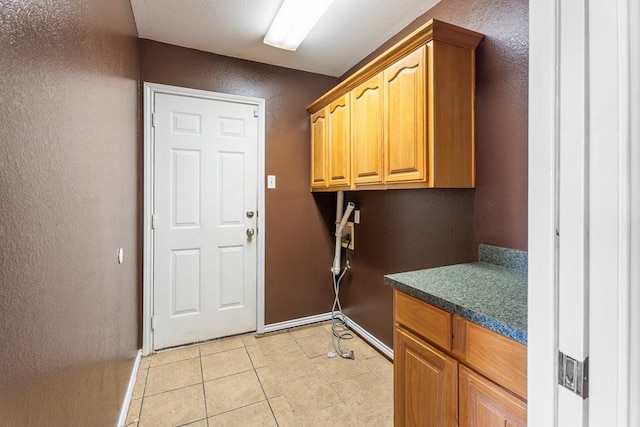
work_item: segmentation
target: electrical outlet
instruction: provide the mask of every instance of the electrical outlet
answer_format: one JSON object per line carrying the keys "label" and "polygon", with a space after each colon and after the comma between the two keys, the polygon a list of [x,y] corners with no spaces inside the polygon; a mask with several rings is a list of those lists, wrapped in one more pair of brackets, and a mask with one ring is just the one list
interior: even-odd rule
{"label": "electrical outlet", "polygon": [[[347,222],[343,230],[341,242],[341,246],[348,249],[353,251],[355,247],[355,241],[354,232],[355,228],[353,222]],[[349,245],[347,248],[347,244]]]}

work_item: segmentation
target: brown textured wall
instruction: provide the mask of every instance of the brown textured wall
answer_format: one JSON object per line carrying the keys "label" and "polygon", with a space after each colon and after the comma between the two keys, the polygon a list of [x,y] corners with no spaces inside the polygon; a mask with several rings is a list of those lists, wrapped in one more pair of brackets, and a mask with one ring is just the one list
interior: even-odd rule
{"label": "brown textured wall", "polygon": [[356,229],[357,245],[350,282],[345,284],[342,293],[346,313],[359,324],[390,346],[392,342],[392,293],[382,284],[382,274],[468,261],[476,258],[477,244],[484,243],[527,251],[527,184],[528,70],[528,0],[444,0],[399,33],[344,75],[345,77],[432,17],[485,34],[485,38],[477,49],[476,138],[477,186],[475,190],[429,190],[389,192],[360,192],[351,196],[363,210],[362,224]]}
{"label": "brown textured wall", "polygon": [[332,288],[329,270],[331,263],[331,239],[323,218],[329,215],[332,199],[326,195],[313,196],[309,191],[309,121],[306,106],[337,83],[337,79],[329,77],[222,56],[147,40],[140,40],[142,81],[262,98],[266,99],[266,173],[277,177],[277,189],[266,190],[266,240],[265,317],[268,324],[326,312],[330,309]]}
{"label": "brown textured wall", "polygon": [[365,191],[345,194],[345,200],[352,201],[361,212],[361,220],[355,231],[355,250],[349,254],[353,269],[346,275],[341,288],[340,297],[346,314],[366,330],[388,345],[392,347],[392,289],[383,284],[383,274],[468,262],[474,259],[475,251],[471,240],[472,228],[473,190],[416,189],[410,190]]}
{"label": "brown textured wall", "polygon": [[[0,1],[0,349],[0,423],[4,426],[114,426],[121,407],[137,348],[137,285],[139,281],[138,222],[138,172],[137,121],[138,57],[135,25],[128,0],[46,0],[34,2]],[[118,247],[124,247],[125,263],[118,266],[115,255]]]}

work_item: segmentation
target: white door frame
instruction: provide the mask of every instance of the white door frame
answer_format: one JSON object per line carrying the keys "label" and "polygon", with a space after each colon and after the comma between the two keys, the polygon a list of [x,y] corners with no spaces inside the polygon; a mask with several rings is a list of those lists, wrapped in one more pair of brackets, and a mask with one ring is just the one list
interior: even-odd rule
{"label": "white door frame", "polygon": [[153,101],[156,93],[195,97],[206,99],[244,103],[257,106],[258,112],[258,187],[257,234],[257,283],[256,316],[257,332],[261,334],[264,330],[265,278],[265,100],[260,98],[247,97],[153,83],[144,82],[143,118],[144,140],[144,181],[143,260],[142,351],[143,355],[149,354],[153,349],[152,342],[151,319],[153,312],[153,290],[152,285],[153,263],[153,234],[151,230],[151,215],[153,211],[153,179],[154,175],[152,114],[153,108]]}
{"label": "white door frame", "polygon": [[588,88],[591,99],[590,140],[590,155],[593,173],[590,195],[590,237],[592,241],[590,271],[590,361],[592,368],[590,379],[589,425],[639,426],[637,389],[640,381],[637,370],[640,363],[637,351],[640,340],[638,290],[640,279],[638,275],[640,232],[640,211],[638,204],[640,197],[640,136],[638,124],[640,117],[640,66],[640,41],[638,37],[640,22],[640,10],[637,0],[589,0],[589,42],[591,53],[589,63],[590,83]]}
{"label": "white door frame", "polygon": [[[640,80],[640,7],[637,0],[538,0],[530,2],[529,111],[529,216],[528,426],[640,426],[640,410],[637,404],[640,398],[640,288],[640,158]],[[558,190],[556,185],[559,148],[562,136],[561,128],[572,116],[562,109],[573,107],[560,102],[562,71],[577,65],[588,78],[577,95],[586,101],[587,187],[588,199],[584,214],[588,222],[588,262],[585,270],[587,289],[588,354],[590,358],[589,400],[583,405],[558,396],[566,392],[557,385],[558,318],[574,309],[559,305],[558,262],[556,242]],[[566,47],[577,41],[587,46],[587,56],[578,64],[575,56],[561,54]],[[564,246],[567,237],[560,230],[560,244]],[[565,25],[583,30],[566,31]],[[561,424],[558,418],[559,411],[563,413]]]}

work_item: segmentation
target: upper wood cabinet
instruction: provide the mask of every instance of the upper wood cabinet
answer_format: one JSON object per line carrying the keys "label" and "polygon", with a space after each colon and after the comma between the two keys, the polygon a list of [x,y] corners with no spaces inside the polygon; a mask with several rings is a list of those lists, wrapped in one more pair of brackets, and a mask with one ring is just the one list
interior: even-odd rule
{"label": "upper wood cabinet", "polygon": [[351,91],[351,136],[352,154],[353,182],[355,186],[364,185],[379,184],[383,183],[383,74],[380,73],[361,84]]}
{"label": "upper wood cabinet", "polygon": [[[312,122],[312,190],[411,188],[475,188],[474,125],[475,63],[475,49],[483,36],[478,33],[436,20],[432,20],[353,74],[308,107]],[[315,128],[316,114],[324,110],[330,124],[325,125],[324,142],[326,150],[321,160],[318,156],[319,134]],[[327,183],[321,184],[313,178],[322,167],[328,167]],[[332,112],[336,110],[336,129],[332,128]],[[349,121],[342,122],[346,115]]]}
{"label": "upper wood cabinet", "polygon": [[423,46],[390,66],[384,72],[384,149],[385,165],[384,174],[385,182],[389,183],[407,181],[424,181],[426,174],[426,141],[425,126],[426,122],[425,105],[426,101],[425,92],[425,47]]}
{"label": "upper wood cabinet", "polygon": [[328,154],[329,164],[328,187],[349,187],[351,180],[351,167],[350,122],[349,96],[345,95],[330,104],[328,108],[328,133],[329,137]]}
{"label": "upper wood cabinet", "polygon": [[326,122],[326,109],[322,109],[311,116],[311,186],[312,190],[319,189],[323,189],[327,187],[328,183],[327,175],[328,171],[326,158],[327,154]]}
{"label": "upper wood cabinet", "polygon": [[311,115],[311,191],[320,191],[349,189],[351,182],[350,106],[349,105],[349,95],[344,95],[324,108]]}

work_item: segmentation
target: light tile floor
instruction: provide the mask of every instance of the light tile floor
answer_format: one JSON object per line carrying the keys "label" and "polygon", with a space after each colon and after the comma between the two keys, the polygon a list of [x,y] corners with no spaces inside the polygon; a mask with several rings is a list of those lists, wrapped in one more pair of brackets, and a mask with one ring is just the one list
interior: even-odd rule
{"label": "light tile floor", "polygon": [[326,353],[333,350],[329,323],[325,323],[262,336],[251,334],[161,352],[142,358],[127,419],[127,426],[152,427],[186,425],[196,427],[219,426],[321,426],[335,424],[343,426],[393,426],[393,368],[391,363],[359,337],[343,341],[343,350],[354,350],[355,361],[338,357],[327,358]]}

